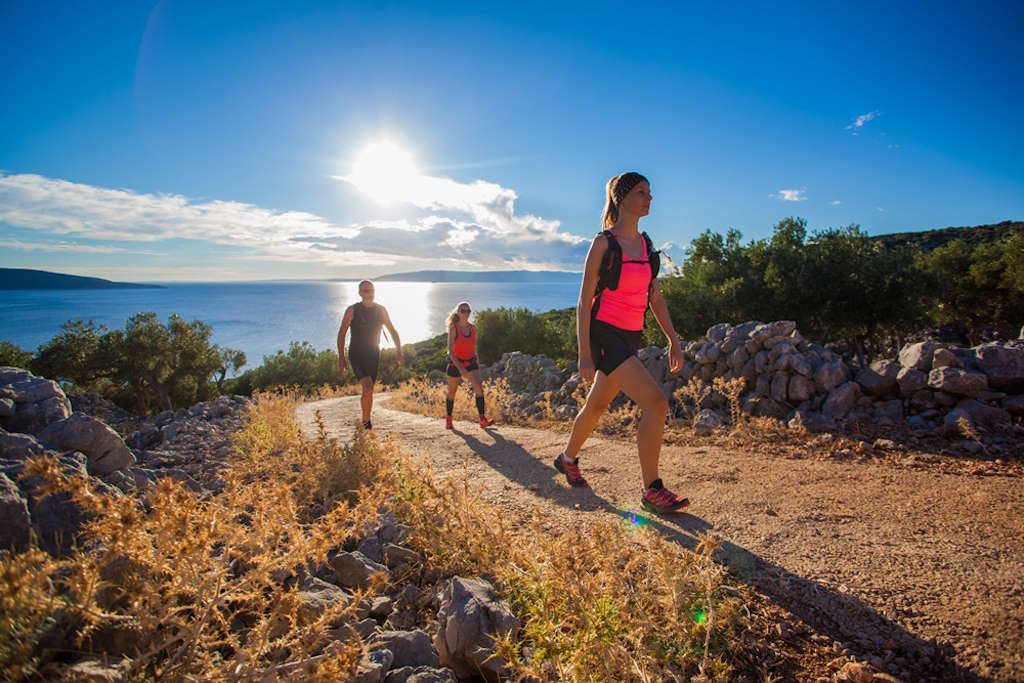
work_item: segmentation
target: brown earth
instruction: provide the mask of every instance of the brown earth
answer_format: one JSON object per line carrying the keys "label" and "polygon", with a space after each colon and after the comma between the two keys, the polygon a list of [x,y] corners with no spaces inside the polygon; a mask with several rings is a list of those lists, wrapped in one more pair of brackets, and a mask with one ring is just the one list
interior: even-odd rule
{"label": "brown earth", "polygon": [[[499,425],[483,431],[475,423],[457,422],[454,431],[445,431],[442,420],[388,409],[386,396],[379,397],[372,416],[376,433],[392,437],[409,455],[426,459],[439,476],[466,476],[480,488],[483,500],[501,507],[510,526],[524,523],[537,511],[550,519],[550,527],[587,524],[604,514],[650,526],[689,549],[696,547],[696,534],[709,529],[724,541],[718,556],[736,578],[753,588],[752,619],[760,630],[759,665],[784,679],[829,680],[848,659],[856,658],[903,680],[1024,680],[1024,488],[1019,470],[986,468],[981,475],[968,469],[905,467],[886,459],[854,461],[779,458],[764,452],[719,445],[665,445],[661,457],[661,474],[669,487],[692,500],[688,513],[671,517],[638,516],[640,479],[634,440],[592,435],[581,452],[581,468],[593,488],[573,491],[550,463],[566,443],[565,432]],[[357,397],[303,403],[296,414],[309,434],[318,410],[332,437],[348,440],[359,417]]]}

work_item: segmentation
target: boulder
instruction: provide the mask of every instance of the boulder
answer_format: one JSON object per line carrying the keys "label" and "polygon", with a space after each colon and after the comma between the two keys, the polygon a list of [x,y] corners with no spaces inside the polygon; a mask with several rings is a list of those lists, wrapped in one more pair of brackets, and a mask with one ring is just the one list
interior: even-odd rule
{"label": "boulder", "polygon": [[16,484],[4,474],[0,472],[0,519],[4,520],[0,527],[0,550],[7,549],[17,551],[25,550],[29,544],[31,536],[31,520],[27,503]]}
{"label": "boulder", "polygon": [[16,409],[16,404],[12,398],[0,397],[0,418],[14,416]]}
{"label": "boulder", "polygon": [[727,360],[729,367],[735,370],[740,370],[746,364],[750,357],[742,346],[737,348],[730,353]]}
{"label": "boulder", "polygon": [[450,669],[444,669],[421,666],[419,667],[402,667],[389,671],[383,683],[459,683]]}
{"label": "boulder", "polygon": [[328,563],[332,569],[338,585],[348,588],[364,588],[370,585],[375,574],[379,572],[387,573],[387,567],[371,560],[358,551],[332,553],[328,555]]}
{"label": "boulder", "polygon": [[312,576],[305,576],[300,580],[296,597],[298,601],[297,615],[302,625],[311,624],[328,610],[334,608],[347,606],[351,601],[351,596],[337,586],[328,582]]}
{"label": "boulder", "polygon": [[822,408],[822,412],[825,416],[833,418],[841,418],[850,412],[854,407],[860,397],[860,390],[859,385],[855,382],[848,381],[834,388],[830,391]]}
{"label": "boulder", "polygon": [[520,623],[507,607],[499,601],[493,587],[485,580],[454,577],[446,585],[441,597],[441,604],[438,614],[438,631],[434,640],[441,664],[454,670],[457,677],[466,678],[481,676],[488,681],[499,681],[511,677],[504,660],[495,654],[494,637],[498,635],[510,635],[516,639],[521,627]]}
{"label": "boulder", "polygon": [[930,371],[928,378],[928,387],[950,394],[975,397],[988,388],[988,379],[984,374],[965,370],[950,366],[940,366]]}
{"label": "boulder", "polygon": [[897,362],[890,360],[881,360],[873,363],[867,368],[860,370],[856,376],[856,381],[868,395],[879,397],[888,395],[898,389],[898,377],[901,367]]}
{"label": "boulder", "polygon": [[932,369],[943,367],[953,367],[958,368],[963,367],[963,364],[953,352],[946,348],[937,348],[933,354]]}
{"label": "boulder", "polygon": [[814,393],[814,385],[807,377],[802,374],[795,374],[789,379],[788,390],[788,394],[789,400],[795,403],[801,403],[812,398]]}
{"label": "boulder", "polygon": [[784,420],[788,418],[792,409],[789,405],[780,402],[768,397],[757,399],[752,411],[753,415],[761,417],[769,417],[778,420]]}
{"label": "boulder", "polygon": [[796,354],[792,356],[791,355],[789,365],[791,370],[796,373],[808,378],[812,377],[813,373],[813,366],[811,361],[803,355]]}
{"label": "boulder", "polygon": [[835,421],[819,412],[804,410],[797,410],[792,418],[788,421],[788,427],[795,430],[804,429],[809,432],[816,433],[832,431],[836,428]]}
{"label": "boulder", "polygon": [[713,410],[707,409],[703,409],[698,412],[693,421],[693,425],[695,432],[698,436],[707,436],[712,434],[713,430],[723,426],[724,422],[723,418]]}
{"label": "boulder", "polygon": [[42,455],[44,453],[44,449],[32,435],[3,432],[5,433],[0,433],[0,459],[15,461],[23,461],[30,457]]}
{"label": "boulder", "polygon": [[795,330],[796,326],[795,321],[777,321],[758,325],[751,330],[750,334],[750,338],[757,343],[763,345],[765,341],[777,337],[787,337]]}
{"label": "boulder", "polygon": [[935,350],[942,347],[941,343],[928,340],[907,345],[899,352],[899,362],[902,367],[907,368],[911,368],[925,372],[931,369]]}
{"label": "boulder", "polygon": [[721,355],[721,348],[712,342],[707,342],[699,348],[695,355],[695,361],[699,364],[712,364],[717,362]]}
{"label": "boulder", "polygon": [[119,435],[107,425],[92,417],[81,413],[74,413],[68,418],[50,423],[38,436],[41,444],[55,450],[82,452],[88,457],[88,472],[99,477],[135,464],[135,457]]}
{"label": "boulder", "polygon": [[846,365],[842,361],[838,360],[825,361],[814,371],[813,376],[816,390],[820,393],[828,393],[834,388],[847,380],[848,376],[848,371]]}
{"label": "boulder", "polygon": [[897,380],[899,387],[900,394],[905,397],[911,396],[928,386],[928,374],[914,368],[903,367],[897,375]]}
{"label": "boulder", "polygon": [[382,631],[375,636],[370,644],[370,650],[383,649],[390,650],[394,656],[393,664],[396,668],[425,666],[435,668],[439,666],[439,656],[428,634],[422,631]]}
{"label": "boulder", "polygon": [[963,435],[959,422],[960,418],[965,418],[972,429],[996,430],[1011,425],[1011,418],[1009,413],[1002,409],[989,406],[973,399],[968,398],[960,401],[944,418],[942,429],[943,434],[947,436]]}
{"label": "boulder", "polygon": [[994,389],[1011,393],[1024,392],[1024,345],[1007,345],[994,343],[977,346],[974,352],[981,369],[988,378],[989,385]]}
{"label": "boulder", "polygon": [[1007,397],[1002,403],[1002,407],[1010,414],[1019,417],[1024,415],[1024,394],[1014,396]]}
{"label": "boulder", "polygon": [[787,390],[788,392],[789,377],[787,373],[783,372],[777,372],[772,379],[770,387],[770,397],[781,403],[787,402],[788,397]]}
{"label": "boulder", "polygon": [[714,325],[708,329],[706,335],[707,339],[713,342],[721,342],[729,333],[732,327],[727,323],[721,323]]}
{"label": "boulder", "polygon": [[0,427],[12,432],[36,434],[51,422],[67,418],[72,412],[71,403],[55,381],[35,376],[26,370],[3,366],[0,370],[0,387],[3,398],[13,402],[13,411],[9,405],[0,412]]}

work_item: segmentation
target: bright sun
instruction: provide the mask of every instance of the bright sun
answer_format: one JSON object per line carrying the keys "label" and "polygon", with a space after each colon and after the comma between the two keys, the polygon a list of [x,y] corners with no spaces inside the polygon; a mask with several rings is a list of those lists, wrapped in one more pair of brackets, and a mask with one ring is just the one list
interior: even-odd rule
{"label": "bright sun", "polygon": [[360,190],[381,203],[391,203],[402,199],[410,195],[419,176],[411,155],[408,151],[389,141],[371,143],[360,152],[353,165],[351,173],[346,179]]}

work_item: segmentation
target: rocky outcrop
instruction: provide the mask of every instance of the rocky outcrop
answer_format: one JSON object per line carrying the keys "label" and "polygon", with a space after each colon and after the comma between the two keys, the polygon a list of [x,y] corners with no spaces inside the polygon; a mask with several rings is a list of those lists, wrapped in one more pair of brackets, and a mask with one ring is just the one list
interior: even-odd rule
{"label": "rocky outcrop", "polygon": [[[852,423],[896,426],[943,435],[952,433],[945,416],[958,409],[965,398],[1013,416],[1021,413],[1017,396],[1024,393],[1024,340],[985,344],[968,349],[929,339],[904,345],[896,359],[880,359],[855,372],[834,350],[805,340],[793,321],[751,321],[737,325],[722,323],[710,327],[704,338],[683,344],[683,366],[676,375],[669,371],[667,354],[664,348],[653,346],[642,349],[636,354],[672,403],[674,415],[694,416],[693,427],[703,435],[731,422],[725,398],[715,392],[700,406],[683,407],[676,402],[677,390],[695,377],[705,384],[742,378],[744,385],[739,404],[744,413],[787,421],[795,427],[813,430],[837,429]],[[584,385],[573,363],[561,371],[562,384],[554,388],[556,370],[551,362],[541,357],[506,354],[499,363],[483,370],[484,377],[505,377],[510,387],[529,387],[513,405],[513,410],[527,417],[541,416],[572,420],[583,398]],[[1011,424],[1004,420],[980,419],[973,422],[981,431],[997,431]],[[612,405],[613,409],[626,399],[620,394]]]}
{"label": "rocky outcrop", "polygon": [[27,370],[10,367],[0,367],[0,397],[6,400],[0,410],[0,427],[10,432],[34,434],[46,427],[49,423],[69,417],[72,412],[71,403],[55,381],[35,376]]}

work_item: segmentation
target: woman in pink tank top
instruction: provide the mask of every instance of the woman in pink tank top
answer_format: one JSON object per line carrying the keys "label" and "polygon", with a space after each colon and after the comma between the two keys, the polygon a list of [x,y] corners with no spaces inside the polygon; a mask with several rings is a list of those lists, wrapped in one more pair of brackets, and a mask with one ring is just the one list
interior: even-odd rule
{"label": "woman in pink tank top", "polygon": [[[594,381],[585,403],[576,418],[568,445],[555,461],[555,466],[575,488],[589,486],[580,472],[578,452],[620,389],[642,409],[638,438],[638,450],[643,484],[641,506],[654,513],[672,513],[685,508],[690,501],[673,493],[663,485],[658,472],[659,457],[668,402],[661,388],[635,355],[640,347],[645,315],[648,305],[669,342],[670,371],[677,372],[682,366],[682,349],[657,281],[653,277],[646,237],[639,230],[639,218],[648,215],[652,198],[648,180],[638,173],[628,172],[611,178],[607,183],[603,227],[607,232],[595,237],[586,260],[577,311],[578,357],[579,371],[584,380]],[[621,258],[621,268],[617,282],[599,289],[603,267]]]}

